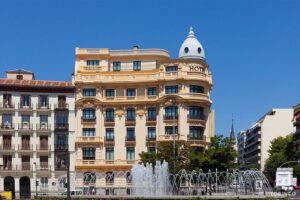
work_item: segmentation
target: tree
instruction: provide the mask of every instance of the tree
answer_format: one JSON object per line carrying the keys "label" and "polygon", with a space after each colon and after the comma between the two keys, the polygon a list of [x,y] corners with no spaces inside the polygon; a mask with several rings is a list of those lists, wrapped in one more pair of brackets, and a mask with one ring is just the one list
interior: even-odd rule
{"label": "tree", "polygon": [[191,160],[191,168],[196,169],[201,169],[204,171],[213,170],[217,169],[220,171],[225,171],[228,169],[232,169],[237,168],[237,164],[235,163],[235,159],[237,155],[237,153],[233,146],[232,140],[229,138],[222,135],[218,135],[213,138],[212,139],[210,144],[209,147],[202,152],[192,155]]}
{"label": "tree", "polygon": [[[173,143],[171,142],[163,142],[158,144],[156,153],[148,152],[143,152],[140,154],[141,162],[144,163],[152,163],[154,166],[156,161],[167,161],[169,165],[169,171],[173,173],[174,173],[174,169],[173,164],[174,160],[173,151]],[[180,142],[176,141],[175,150],[176,160],[176,164],[175,173],[176,173],[181,169],[187,169],[188,171],[190,164],[190,157],[192,149],[188,143],[184,141],[180,141]]]}
{"label": "tree", "polygon": [[[211,143],[208,148],[203,150],[199,152],[197,148],[192,147],[186,142],[176,142],[176,148],[175,146],[176,154],[176,166],[175,173],[182,169],[191,170],[199,170],[208,171],[209,169],[214,170],[217,168],[220,171],[224,171],[227,169],[237,168],[235,161],[237,154],[233,146],[232,140],[228,138],[221,135],[215,137],[211,139]],[[154,165],[156,160],[162,161],[165,160],[169,163],[169,171],[174,173],[173,160],[174,162],[173,151],[173,142],[166,142],[164,143],[159,143],[157,149],[157,153],[150,153],[142,152],[140,155],[142,163],[151,163]]]}
{"label": "tree", "polygon": [[265,166],[265,172],[269,173],[271,178],[275,179],[276,172],[278,167],[285,162],[290,161],[294,159],[293,154],[293,139],[292,135],[289,135],[285,137],[280,136],[271,141],[271,145],[269,151],[268,149],[269,157],[266,161]]}

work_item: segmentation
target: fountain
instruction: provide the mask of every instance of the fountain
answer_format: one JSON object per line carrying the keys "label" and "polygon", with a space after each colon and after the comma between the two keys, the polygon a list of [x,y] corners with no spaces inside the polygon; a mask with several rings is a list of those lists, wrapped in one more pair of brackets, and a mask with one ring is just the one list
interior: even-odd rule
{"label": "fountain", "polygon": [[132,183],[133,185],[132,194],[136,196],[163,196],[171,194],[170,191],[169,175],[168,168],[168,163],[164,161],[161,165],[160,161],[156,161],[156,164],[154,168],[153,168],[152,164],[147,163],[146,165],[140,164],[134,165],[132,169],[131,168]]}

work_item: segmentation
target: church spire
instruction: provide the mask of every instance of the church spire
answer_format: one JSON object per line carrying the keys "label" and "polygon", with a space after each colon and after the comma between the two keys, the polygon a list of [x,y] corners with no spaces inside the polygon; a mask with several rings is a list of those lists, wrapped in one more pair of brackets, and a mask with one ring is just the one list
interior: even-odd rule
{"label": "church spire", "polygon": [[233,113],[232,115],[232,122],[230,134],[230,138],[231,140],[235,140],[234,126]]}

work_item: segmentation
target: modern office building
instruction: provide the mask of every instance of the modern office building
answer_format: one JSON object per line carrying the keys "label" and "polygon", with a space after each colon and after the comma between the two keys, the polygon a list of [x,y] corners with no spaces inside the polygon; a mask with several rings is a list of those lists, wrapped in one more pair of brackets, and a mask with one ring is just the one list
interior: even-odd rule
{"label": "modern office building", "polygon": [[285,136],[292,133],[294,129],[292,121],[293,113],[293,109],[272,109],[258,120],[248,129],[239,133],[238,136],[238,152],[242,154],[239,157],[239,163],[243,164],[243,168],[258,168],[263,170],[267,158],[269,157],[268,150],[270,147],[270,142],[274,139],[280,136]]}
{"label": "modern office building", "polygon": [[295,154],[298,160],[299,158],[300,160],[300,104],[298,104],[293,107],[294,116],[293,119],[295,129],[296,129],[293,135],[294,139],[294,146]]}
{"label": "modern office building", "polygon": [[[27,197],[36,193],[36,187],[39,193],[56,191],[59,184],[60,177],[65,177],[68,159],[68,152],[69,150],[71,160],[75,160],[75,129],[75,115],[74,111],[75,101],[74,94],[75,88],[71,82],[44,81],[36,80],[33,73],[25,70],[17,70],[13,71],[7,71],[7,77],[0,80],[0,170],[0,191],[12,191],[14,197]],[[74,161],[70,166],[70,169],[74,175]],[[38,180],[38,186],[35,185]]]}
{"label": "modern office building", "polygon": [[76,174],[76,188],[84,188],[84,194],[127,194],[130,183],[129,174],[132,165],[139,161],[139,154],[144,151],[156,151],[157,144],[164,142],[171,142],[175,136],[176,141],[188,141],[191,145],[200,150],[206,148],[214,134],[214,113],[210,108],[211,104],[210,93],[212,86],[212,75],[207,64],[202,46],[191,29],[180,49],[178,59],[171,59],[168,51],[161,49],[141,49],[137,46],[127,50],[113,50],[105,48],[100,49],[94,48],[76,48],[76,62],[73,80],[76,90],[76,160],[75,164]]}

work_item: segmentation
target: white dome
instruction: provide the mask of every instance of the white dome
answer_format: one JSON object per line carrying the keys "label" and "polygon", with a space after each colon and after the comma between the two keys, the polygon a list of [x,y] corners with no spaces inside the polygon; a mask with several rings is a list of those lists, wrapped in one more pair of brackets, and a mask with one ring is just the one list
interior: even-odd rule
{"label": "white dome", "polygon": [[203,47],[202,46],[195,35],[191,26],[190,29],[188,36],[182,44],[180,48],[179,54],[179,58],[196,59],[201,59],[205,60],[205,56]]}

